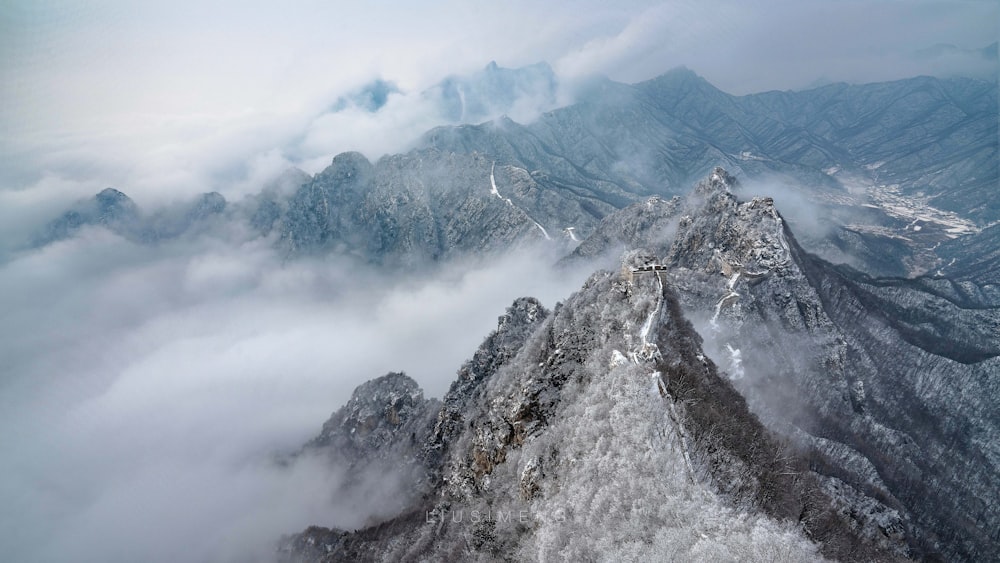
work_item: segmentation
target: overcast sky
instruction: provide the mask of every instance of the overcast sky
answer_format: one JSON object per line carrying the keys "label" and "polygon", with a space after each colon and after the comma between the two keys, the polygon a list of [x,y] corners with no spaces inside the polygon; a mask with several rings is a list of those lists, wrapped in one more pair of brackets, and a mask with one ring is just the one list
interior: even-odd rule
{"label": "overcast sky", "polygon": [[[964,1],[808,0],[653,2],[640,0],[552,2],[507,1],[369,2],[314,1],[272,2],[203,0],[170,2],[3,0],[0,12],[0,160],[0,191],[37,189],[0,203],[11,205],[48,197],[83,196],[111,184],[142,200],[158,201],[213,190],[232,195],[255,190],[256,184],[291,164],[315,172],[337,152],[356,148],[373,157],[405,148],[405,143],[436,122],[416,110],[399,107],[381,118],[327,123],[318,119],[339,95],[379,77],[396,82],[404,92],[420,91],[450,74],[471,72],[494,60],[508,68],[547,60],[566,84],[597,72],[628,83],[649,78],[684,64],[729,93],[798,88],[826,80],[877,81],[921,74],[975,70],[975,62],[961,57],[921,59],[914,52],[943,42],[971,50],[996,41],[1000,24],[1000,3],[989,0]],[[283,149],[293,140],[313,134],[312,153],[291,160]]]}

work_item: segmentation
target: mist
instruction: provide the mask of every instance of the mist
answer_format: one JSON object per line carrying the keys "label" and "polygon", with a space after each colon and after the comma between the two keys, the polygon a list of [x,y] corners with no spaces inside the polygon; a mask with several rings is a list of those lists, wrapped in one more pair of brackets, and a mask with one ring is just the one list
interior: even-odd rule
{"label": "mist", "polygon": [[5,361],[0,387],[0,419],[9,434],[0,447],[1,540],[7,556],[16,561],[179,561],[269,560],[279,536],[316,524],[354,529],[373,515],[389,516],[394,475],[378,475],[383,498],[334,498],[340,479],[337,468],[306,456],[285,468],[273,463],[274,456],[298,450],[349,397],[356,385],[390,371],[406,371],[431,395],[440,397],[509,304],[520,295],[534,295],[550,306],[580,285],[583,277],[550,268],[552,257],[542,251],[494,260],[457,263],[408,279],[335,258],[282,261],[267,238],[246,242],[229,232],[141,247],[97,227],[71,238],[19,256],[0,267],[0,291],[7,296],[0,311],[0,355]]}
{"label": "mist", "polygon": [[[736,94],[807,86],[833,81],[863,82],[896,79],[920,74],[996,76],[996,64],[975,51],[997,40],[1000,6],[990,2],[853,0],[831,6],[822,1],[740,2],[661,2],[647,1],[564,3],[444,3],[386,8],[309,0],[271,7],[218,0],[157,5],[105,0],[71,8],[58,1],[14,3],[0,13],[0,99],[0,129],[0,191],[62,192],[80,198],[112,185],[130,194],[141,205],[177,201],[205,191],[218,191],[233,201],[292,166],[315,174],[338,152],[358,149],[371,159],[407,149],[428,128],[450,122],[420,94],[449,77],[474,73],[493,60],[510,69],[547,60],[559,80],[555,101],[529,96],[497,110],[525,123],[544,111],[572,102],[576,85],[597,74],[626,82],[643,81],[683,64],[725,91]],[[388,81],[399,87],[376,112],[337,106],[339,100],[378,80]]]}

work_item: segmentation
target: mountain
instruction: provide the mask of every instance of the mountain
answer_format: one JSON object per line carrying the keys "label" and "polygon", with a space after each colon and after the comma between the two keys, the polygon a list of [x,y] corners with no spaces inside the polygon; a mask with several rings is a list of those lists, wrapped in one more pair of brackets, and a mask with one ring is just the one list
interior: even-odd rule
{"label": "mountain", "polygon": [[437,424],[418,438],[427,493],[396,517],[357,532],[313,528],[284,540],[284,556],[312,561],[507,557],[520,560],[563,558],[804,560],[823,556],[845,560],[940,559],[973,561],[991,557],[1000,545],[1000,513],[986,499],[1000,496],[996,376],[1000,371],[1000,310],[969,286],[942,279],[880,280],[806,254],[769,198],[737,199],[735,178],[718,168],[685,198],[641,202],[608,216],[567,260],[586,260],[625,244],[621,269],[596,272],[578,292],[549,312],[529,298],[517,301],[465,367],[437,410]]}
{"label": "mountain", "polygon": [[417,502],[430,487],[423,457],[424,439],[434,426],[436,414],[441,407],[440,400],[426,398],[415,381],[402,373],[390,373],[360,385],[346,404],[331,415],[319,434],[293,455],[281,459],[282,464],[289,464],[303,458],[318,458],[335,474],[345,476],[335,489],[328,494],[330,499],[336,498],[341,505],[365,511],[371,525],[393,517]]}
{"label": "mountain", "polygon": [[[430,131],[417,149],[370,163],[360,155],[342,155],[292,197],[282,222],[282,245],[290,253],[346,248],[378,263],[389,257],[411,255],[441,259],[476,250],[507,246],[519,237],[582,240],[611,212],[653,195],[668,197],[684,193],[692,178],[726,162],[756,190],[767,190],[774,178],[782,178],[785,205],[791,210],[789,222],[806,233],[802,243],[808,250],[876,275],[905,277],[930,272],[944,263],[939,246],[1000,219],[1000,206],[992,191],[997,183],[996,84],[972,80],[923,78],[863,86],[837,84],[804,92],[775,92],[737,98],[721,92],[690,71],[681,68],[652,81],[630,86],[602,80],[588,87],[575,105],[549,112],[528,126],[505,118],[477,125],[448,126]],[[795,208],[800,200],[816,210],[806,214]],[[355,168],[360,176],[348,178],[345,166]]]}
{"label": "mountain", "polygon": [[122,192],[108,187],[89,200],[80,202],[47,225],[41,232],[35,235],[30,243],[31,247],[39,247],[74,236],[81,229],[88,226],[101,226],[124,238],[143,244],[153,244],[160,241],[175,238],[204,225],[223,213],[227,206],[225,198],[217,192],[203,194],[193,201],[158,210],[146,215],[134,201]]}
{"label": "mountain", "polygon": [[[732,194],[733,180],[720,170],[696,188],[694,200],[683,206],[656,201],[623,209],[575,253],[594,253],[615,225],[646,224],[651,226],[631,239],[631,244],[652,248],[667,269],[662,275],[676,287],[685,311],[711,342],[705,349],[730,371],[737,388],[766,423],[813,452],[813,463],[827,467],[830,474],[902,514],[917,554],[943,553],[948,559],[977,560],[994,550],[997,539],[985,530],[996,529],[1000,514],[977,499],[996,497],[1000,460],[995,449],[1000,423],[995,414],[996,377],[1000,370],[1000,310],[989,292],[976,285],[941,278],[875,279],[842,266],[833,266],[803,251],[768,197],[740,203]],[[672,237],[647,218],[657,209],[660,223],[676,220]]]}
{"label": "mountain", "polygon": [[515,245],[524,240],[548,238],[548,234],[520,207],[491,194],[493,163],[482,155],[443,154],[438,151],[415,151],[409,154],[385,157],[374,165],[357,152],[338,155],[329,167],[293,194],[281,223],[279,243],[287,253],[294,254],[336,250],[358,255],[367,260],[382,263],[389,262],[422,263],[428,260],[443,260],[461,253],[488,253]]}
{"label": "mountain", "polygon": [[[481,70],[464,75],[452,75],[446,77],[438,83],[416,94],[444,123],[478,123],[503,115],[510,114],[522,119],[533,117],[540,108],[549,109],[557,106],[558,98],[558,79],[548,63],[539,63],[515,69],[503,68],[492,62]],[[386,105],[391,95],[407,95],[393,82],[382,79],[377,79],[340,97],[328,109],[331,114],[351,109],[375,114]]]}
{"label": "mountain", "polygon": [[915,53],[916,57],[922,59],[933,59],[946,57],[967,56],[971,56],[990,61],[997,61],[998,57],[998,41],[987,46],[977,49],[964,49],[952,44],[943,44],[939,43],[927,48],[919,50]]}
{"label": "mountain", "polygon": [[[875,245],[876,249],[855,264],[874,274],[908,275],[930,269],[921,251],[960,233],[970,232],[1000,219],[1000,203],[993,194],[998,183],[997,82],[958,78],[945,80],[926,77],[869,85],[836,84],[801,92],[771,92],[746,96],[729,96],[687,69],[679,69],[635,86],[599,80],[581,93],[576,104],[549,112],[526,127],[506,120],[470,126],[440,128],[427,133],[423,145],[462,153],[481,152],[497,156],[498,163],[530,170],[546,190],[578,192],[621,208],[621,202],[653,195],[680,195],[692,181],[721,163],[741,176],[797,186],[797,191],[824,208],[818,216],[834,232],[806,241],[811,249],[825,253]],[[881,259],[877,248],[896,241],[906,261]]]}
{"label": "mountain", "polygon": [[372,113],[376,112],[386,105],[390,96],[394,94],[398,94],[402,92],[394,82],[377,79],[370,83],[339,98],[329,109],[333,113],[343,111],[349,108],[355,108]]}
{"label": "mountain", "polygon": [[[284,542],[286,557],[320,561],[499,559],[508,560],[622,558],[693,558],[744,557],[756,560],[815,560],[818,551],[798,528],[777,518],[795,514],[812,526],[810,533],[842,548],[886,556],[882,548],[860,541],[841,518],[823,505],[824,493],[814,481],[788,492],[797,463],[785,459],[781,445],[771,438],[700,349],[700,339],[682,316],[674,296],[651,276],[632,283],[603,271],[592,277],[581,291],[551,313],[528,299],[515,303],[445,397],[435,428],[424,439],[429,474],[436,476],[431,494],[398,517],[355,533],[314,527]],[[721,424],[738,434],[715,442],[695,430],[697,424]],[[674,403],[673,393],[710,399],[698,404]],[[511,354],[494,355],[496,341],[512,342]],[[774,517],[738,507],[768,505]],[[734,488],[720,493],[711,484],[715,477]],[[645,318],[657,328],[646,330]]]}
{"label": "mountain", "polygon": [[40,246],[75,235],[83,227],[89,225],[101,225],[123,236],[129,236],[136,231],[139,218],[139,211],[137,206],[127,195],[113,188],[106,188],[89,200],[81,202],[47,225],[44,231],[34,236],[33,245]]}
{"label": "mountain", "polygon": [[[965,246],[945,244],[1000,222],[997,122],[997,81],[921,77],[893,82],[861,85],[833,84],[807,91],[731,96],[689,70],[681,68],[633,86],[598,79],[581,88],[574,104],[545,113],[526,126],[505,117],[483,123],[441,127],[429,131],[412,151],[371,161],[358,154],[338,155],[326,170],[298,182],[299,189],[247,198],[232,215],[247,220],[262,237],[278,231],[279,246],[289,255],[340,250],[377,263],[443,259],[540,238],[572,243],[587,237],[606,215],[654,195],[667,198],[685,193],[689,184],[723,164],[760,196],[780,192],[777,202],[808,251],[876,276],[910,277],[935,272]],[[478,74],[448,79],[424,94],[453,109],[455,120],[480,119],[537,98],[554,104],[557,82],[547,64],[512,70],[490,65]],[[377,110],[395,90],[384,80],[358,92],[349,104]],[[56,221],[38,243],[68,236],[95,213],[76,212]],[[139,241],[177,235],[191,222],[175,221],[179,228],[111,227]]]}

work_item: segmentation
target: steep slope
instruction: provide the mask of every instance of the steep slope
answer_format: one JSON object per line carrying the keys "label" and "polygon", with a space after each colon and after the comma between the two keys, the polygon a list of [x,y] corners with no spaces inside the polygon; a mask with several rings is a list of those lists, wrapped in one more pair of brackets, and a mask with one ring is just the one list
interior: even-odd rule
{"label": "steep slope", "polygon": [[941,209],[958,212],[977,221],[994,221],[1000,218],[1000,203],[994,198],[984,198],[997,184],[997,83],[961,78],[942,80],[926,76],[895,82],[854,86],[835,84],[807,92],[759,94],[742,98],[744,110],[774,116],[791,126],[795,126],[847,152],[830,160],[816,162],[817,167],[857,165],[869,170],[873,181],[880,185],[898,185],[905,195],[926,195],[930,204]]}
{"label": "steep slope", "polygon": [[975,282],[989,292],[993,305],[1000,304],[1000,224],[995,224],[974,235],[947,242],[941,245],[938,252],[946,261],[936,272],[954,279]]}
{"label": "steep slope", "polygon": [[805,254],[768,197],[741,202],[732,194],[735,178],[718,168],[684,200],[654,198],[610,215],[569,259],[578,261],[630,246],[619,273],[598,272],[575,294],[547,315],[537,302],[519,300],[499,325],[521,327],[505,336],[499,329],[460,373],[423,444],[428,494],[396,518],[355,533],[314,527],[285,541],[284,555],[309,560],[416,560],[428,558],[619,559],[803,560],[823,555],[842,560],[987,560],[998,551],[998,508],[984,500],[1000,496],[997,402],[1000,367],[1000,313],[973,284],[937,279],[875,279]]}
{"label": "steep slope", "polygon": [[[711,365],[698,360],[697,336],[667,302],[674,298],[651,277],[633,284],[605,271],[592,277],[581,291],[543,319],[512,358],[472,389],[460,382],[449,392],[444,404],[463,403],[462,424],[443,441],[432,439],[429,444],[442,444],[441,477],[434,495],[419,509],[373,528],[353,533],[313,528],[285,542],[288,553],[306,560],[419,560],[423,559],[542,560],[553,557],[636,559],[679,557],[792,561],[816,558],[815,548],[791,527],[734,507],[710,487],[697,451],[683,427],[684,405],[674,406],[659,372],[651,326],[674,322],[681,324],[660,340],[671,360],[672,375],[680,368],[710,372],[707,377],[724,386]],[[438,421],[451,421],[453,411],[445,408]]]}
{"label": "steep slope", "polygon": [[[804,431],[781,427],[796,443],[785,443],[765,428],[725,373],[718,370],[683,310],[699,299],[715,301],[711,270],[730,258],[729,250],[742,257],[739,273],[784,286],[797,270],[793,249],[770,202],[739,204],[725,190],[733,179],[720,169],[684,203],[653,201],[677,219],[677,235],[660,233],[650,249],[629,252],[620,273],[600,272],[550,314],[530,299],[516,302],[446,395],[434,429],[424,437],[424,458],[432,492],[398,517],[356,533],[315,527],[284,541],[284,556],[304,560],[417,560],[429,558],[590,559],[597,557],[630,560],[654,558],[733,560],[803,560],[825,555],[844,560],[887,560],[909,553],[926,554],[902,503],[845,471],[864,464],[833,446],[822,451]],[[731,249],[703,252],[690,246],[714,233],[734,233]],[[835,327],[812,323],[818,353],[837,338]],[[722,280],[729,293],[720,301],[731,309],[738,275]],[[834,380],[823,382],[840,400],[844,385]],[[809,359],[789,359],[788,372],[809,364]],[[805,295],[810,286],[804,277],[791,287]],[[692,315],[704,317],[711,309],[691,307]],[[607,220],[605,233],[620,228]],[[646,203],[625,210],[641,213]],[[758,356],[747,355],[749,370]],[[711,321],[721,327],[720,314]]]}
{"label": "steep slope", "polygon": [[[945,80],[923,77],[886,83],[852,86],[838,84],[801,92],[774,92],[738,97],[725,94],[687,69],[677,69],[653,80],[630,86],[601,80],[580,94],[577,104],[546,113],[527,127],[505,120],[471,126],[438,128],[425,135],[424,144],[446,151],[495,154],[499,162],[527,169],[546,190],[575,192],[616,207],[650,195],[672,196],[686,192],[688,184],[721,164],[745,177],[787,183],[824,209],[818,216],[827,228],[806,240],[809,248],[832,255],[855,254],[856,264],[873,274],[909,275],[929,271],[937,262],[932,246],[1000,219],[1000,205],[994,192],[999,181],[997,83],[966,79]],[[886,259],[883,252],[888,245],[902,258]]]}
{"label": "steep slope", "polygon": [[[997,497],[1000,467],[996,446],[1000,423],[995,414],[1000,370],[1000,311],[979,286],[942,279],[880,280],[828,264],[802,250],[767,197],[740,203],[732,194],[733,179],[719,169],[682,204],[652,201],[622,210],[577,249],[576,255],[599,253],[608,239],[653,249],[667,267],[664,274],[678,290],[684,309],[707,339],[706,352],[721,363],[760,417],[812,452],[812,464],[840,488],[849,487],[903,516],[915,554],[977,561],[997,550],[996,530],[1000,517],[995,507],[978,499]],[[615,225],[670,223],[676,221],[676,234],[666,239],[658,228],[617,238]],[[661,218],[652,222],[648,216],[657,209]]]}
{"label": "steep slope", "polygon": [[342,476],[335,489],[323,493],[337,499],[339,506],[353,509],[368,515],[367,524],[374,524],[396,515],[421,499],[430,489],[422,451],[424,438],[433,426],[436,414],[442,405],[437,399],[426,399],[416,382],[403,373],[390,373],[365,383],[355,389],[349,401],[331,415],[318,435],[292,456],[281,460],[288,464],[299,458],[314,456],[320,458],[332,474]]}
{"label": "steep slope", "polygon": [[336,250],[356,254],[370,261],[386,263],[418,263],[426,259],[440,260],[471,253],[487,255],[529,241],[569,240],[563,229],[572,226],[590,227],[598,219],[589,211],[586,199],[543,190],[525,170],[499,165],[483,154],[462,155],[429,149],[385,157],[373,164],[356,152],[338,155],[327,169],[299,188],[290,198],[287,212],[280,220],[280,243],[289,253],[298,254]]}
{"label": "steep slope", "polygon": [[419,444],[414,437],[426,435],[434,420],[427,414],[436,412],[440,406],[437,400],[425,398],[417,383],[403,373],[390,373],[359,386],[345,406],[337,410],[324,425],[319,435],[305,445],[304,451],[322,451],[342,459],[357,467],[375,461],[388,465],[403,465],[416,462],[419,451]]}

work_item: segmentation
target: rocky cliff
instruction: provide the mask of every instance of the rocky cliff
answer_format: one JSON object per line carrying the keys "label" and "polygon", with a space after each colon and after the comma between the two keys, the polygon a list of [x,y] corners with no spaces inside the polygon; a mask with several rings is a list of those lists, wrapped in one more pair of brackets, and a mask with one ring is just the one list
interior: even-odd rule
{"label": "rocky cliff", "polygon": [[[622,210],[576,250],[576,257],[601,251],[608,239],[653,249],[667,268],[664,275],[678,292],[685,311],[706,338],[708,354],[720,362],[754,409],[770,425],[809,450],[810,464],[843,487],[845,483],[883,504],[882,512],[897,511],[916,554],[974,561],[995,550],[998,514],[979,499],[997,496],[998,463],[994,446],[1000,425],[993,408],[997,399],[1000,311],[990,303],[988,289],[970,282],[958,283],[943,279],[875,279],[844,267],[835,267],[803,251],[767,197],[740,202],[732,192],[738,185],[719,169],[683,202],[652,201]],[[621,225],[650,224],[646,232],[618,236]],[[671,237],[663,237],[659,224],[676,224]],[[650,221],[650,210],[659,210],[659,219]]]}
{"label": "rocky cliff", "polygon": [[[626,248],[620,269],[596,273],[580,291],[548,313],[535,301],[519,300],[460,374],[422,443],[430,492],[402,515],[373,528],[351,532],[314,528],[285,541],[285,555],[310,560],[414,560],[443,557],[542,559],[554,557],[797,559],[825,556],[845,560],[909,558],[981,561],[997,548],[995,507],[977,499],[997,497],[996,396],[998,311],[984,304],[976,287],[937,280],[878,280],[805,254],[769,198],[739,201],[734,177],[718,168],[685,198],[641,202],[608,216],[567,260],[584,260]],[[763,536],[747,542],[749,528]]]}

